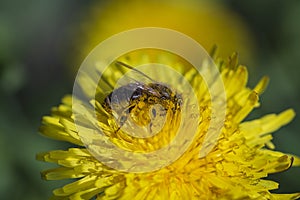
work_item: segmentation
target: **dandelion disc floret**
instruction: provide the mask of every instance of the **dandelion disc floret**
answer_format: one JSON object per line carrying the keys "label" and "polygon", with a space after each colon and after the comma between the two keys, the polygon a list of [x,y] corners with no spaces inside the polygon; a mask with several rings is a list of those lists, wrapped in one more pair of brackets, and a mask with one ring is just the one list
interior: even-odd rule
{"label": "dandelion disc floret", "polygon": [[[43,118],[40,132],[47,137],[72,143],[75,147],[65,150],[58,150],[37,154],[37,160],[56,163],[60,167],[42,172],[42,178],[48,180],[77,179],[71,183],[53,191],[53,199],[138,199],[251,199],[296,199],[300,197],[300,193],[286,194],[275,194],[270,192],[278,187],[278,183],[264,179],[270,174],[280,172],[300,164],[298,157],[276,151],[272,139],[272,133],[292,120],[295,114],[293,110],[289,109],[278,114],[269,114],[258,119],[250,121],[244,121],[245,117],[255,108],[259,106],[259,96],[264,90],[268,82],[268,78],[264,76],[254,88],[247,87],[248,72],[246,67],[238,64],[237,54],[233,54],[228,60],[215,58],[226,93],[226,117],[219,137],[211,150],[204,156],[199,156],[211,119],[211,97],[204,81],[188,63],[174,55],[161,51],[157,52],[148,50],[131,53],[118,58],[118,62],[124,62],[131,66],[135,66],[148,62],[164,63],[182,72],[183,76],[192,87],[197,100],[199,113],[196,134],[189,146],[180,157],[168,165],[157,170],[140,173],[121,171],[108,166],[99,161],[85,146],[76,127],[72,105],[74,101],[71,96],[64,97],[61,105],[52,109],[52,114]],[[150,91],[156,92],[155,87],[148,84],[147,93],[135,93],[139,101],[132,100],[134,106],[128,108],[127,113],[112,113],[106,105],[104,100],[112,100],[107,96],[112,92],[108,85],[115,86],[116,82],[127,71],[113,63],[103,74],[103,78],[98,84],[98,92],[95,96],[89,94],[89,88],[84,87],[90,79],[82,79],[82,90],[98,118],[91,118],[88,111],[82,110],[85,114],[79,121],[81,126],[86,127],[87,140],[91,140],[98,152],[107,144],[105,138],[119,147],[138,152],[153,151],[162,147],[169,143],[175,135],[182,113],[180,109],[183,105],[181,101],[187,98],[184,94],[180,95],[170,86],[163,86],[164,90],[171,89],[165,95],[169,95],[169,101],[161,101],[161,106],[153,107],[149,98],[155,97],[162,94],[151,95]],[[126,130],[131,130],[129,124],[137,122],[147,130],[158,130],[159,134],[152,137],[139,138],[126,134]],[[91,124],[102,129],[105,139],[99,140],[94,139]],[[161,117],[151,125],[146,126],[151,119],[157,117]],[[188,118],[184,127],[186,132],[190,131]],[[108,159],[111,152],[106,149],[106,153]],[[124,161],[119,165],[127,165]],[[127,123],[127,127],[120,127]],[[121,94],[116,94],[119,99]],[[127,119],[121,118],[125,115]],[[121,122],[115,119],[122,119]]]}

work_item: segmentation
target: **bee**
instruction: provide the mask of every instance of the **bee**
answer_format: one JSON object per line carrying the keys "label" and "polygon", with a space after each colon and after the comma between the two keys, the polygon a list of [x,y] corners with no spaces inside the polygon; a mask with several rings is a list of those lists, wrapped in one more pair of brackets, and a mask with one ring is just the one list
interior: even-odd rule
{"label": "bee", "polygon": [[[116,132],[118,132],[122,126],[123,126],[130,116],[133,121],[137,124],[141,126],[145,126],[150,123],[150,129],[152,125],[151,122],[151,117],[154,118],[158,116],[165,115],[167,111],[175,112],[181,109],[182,100],[182,96],[173,90],[168,86],[162,83],[156,81],[147,75],[131,66],[123,62],[117,61],[116,64],[134,71],[146,78],[151,82],[145,83],[139,81],[135,81],[119,87],[114,90],[107,95],[104,99],[102,106],[104,110],[111,114],[114,110],[118,115],[118,119],[119,126]],[[155,107],[158,103],[161,107]]]}

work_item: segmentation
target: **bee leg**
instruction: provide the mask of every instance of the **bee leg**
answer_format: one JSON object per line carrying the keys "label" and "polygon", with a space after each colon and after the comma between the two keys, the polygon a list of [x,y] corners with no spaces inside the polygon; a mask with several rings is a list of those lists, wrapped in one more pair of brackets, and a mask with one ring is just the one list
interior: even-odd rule
{"label": "bee leg", "polygon": [[118,132],[121,128],[121,126],[119,126],[117,130],[116,129],[115,133],[119,133]]}
{"label": "bee leg", "polygon": [[125,123],[127,119],[127,116],[123,115],[120,120],[120,126],[123,126]]}
{"label": "bee leg", "polygon": [[152,108],[152,114],[155,119],[156,116],[156,109],[154,108]]}
{"label": "bee leg", "polygon": [[154,123],[150,122],[150,132],[152,135],[153,129],[152,131],[153,124]]}
{"label": "bee leg", "polygon": [[126,115],[122,115],[124,116],[121,116],[119,124],[120,125],[116,131],[116,133],[120,130],[127,120],[127,116]]}
{"label": "bee leg", "polygon": [[117,130],[115,131],[118,132],[120,130],[127,120],[128,118],[128,116],[133,107],[134,106],[130,106],[124,110],[122,116],[120,118],[119,122],[119,126]]}

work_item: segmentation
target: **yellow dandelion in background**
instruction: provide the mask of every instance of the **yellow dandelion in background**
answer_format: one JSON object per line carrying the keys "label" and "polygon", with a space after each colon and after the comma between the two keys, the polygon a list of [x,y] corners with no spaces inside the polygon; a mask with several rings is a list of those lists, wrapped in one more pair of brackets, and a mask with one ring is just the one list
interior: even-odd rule
{"label": "yellow dandelion in background", "polygon": [[[216,59],[224,85],[227,97],[226,120],[220,136],[216,144],[210,152],[204,157],[199,157],[199,152],[210,121],[210,104],[208,91],[202,79],[196,76],[194,70],[186,65],[185,61],[165,52],[155,53],[146,51],[132,53],[122,57],[117,60],[133,66],[151,61],[166,64],[182,70],[184,76],[192,85],[199,100],[200,115],[198,131],[191,145],[180,158],[167,166],[152,172],[138,173],[120,171],[106,166],[92,155],[83,144],[75,125],[72,107],[72,96],[67,96],[62,100],[62,104],[52,109],[52,115],[44,117],[40,131],[43,135],[58,140],[69,142],[77,146],[66,150],[58,150],[38,154],[37,159],[41,161],[57,163],[60,167],[42,172],[42,177],[47,180],[76,179],[75,181],[53,191],[53,199],[135,199],[139,200],[144,199],[270,199],[296,199],[300,197],[300,193],[288,194],[275,194],[270,191],[277,189],[279,184],[273,181],[264,179],[270,174],[285,171],[291,167],[300,165],[300,158],[276,151],[272,141],[272,133],[291,121],[295,115],[294,111],[290,109],[278,114],[269,114],[259,119],[248,121],[242,121],[254,108],[259,106],[259,96],[264,90],[269,79],[265,77],[252,89],[247,87],[248,72],[245,66],[239,66],[236,53],[227,60]],[[104,81],[99,83],[99,96],[89,95],[89,90],[85,86],[87,79],[82,81],[82,87],[87,97],[94,107],[97,118],[97,124],[104,130],[106,137],[120,147],[139,152],[156,149],[165,145],[176,130],[177,111],[168,110],[167,119],[163,132],[156,137],[144,139],[132,137],[119,130],[111,114],[104,107],[103,100],[107,94],[103,94],[105,86],[110,84],[115,85],[115,80],[124,74],[121,68],[114,64],[103,74]],[[147,105],[138,106],[139,111],[132,111],[134,118],[144,110]],[[91,119],[87,118],[78,121],[83,127]],[[148,118],[141,117],[133,120],[142,124]],[[187,126],[185,132],[191,131]],[[94,145],[101,150],[101,146]],[[87,129],[86,134],[90,134]]]}
{"label": "yellow dandelion in background", "polygon": [[[219,54],[223,57],[229,57],[233,51],[240,52],[242,62],[251,62],[255,46],[251,32],[240,16],[233,12],[220,2],[216,3],[207,1],[201,1],[189,0],[185,1],[163,0],[146,1],[134,0],[123,1],[121,0],[110,1],[93,4],[91,10],[86,14],[82,24],[82,30],[79,38],[77,37],[74,43],[80,47],[75,55],[79,56],[78,62],[80,63],[95,46],[107,38],[113,35],[126,30],[142,27],[161,27],[179,31],[193,38],[199,43],[208,51],[213,45],[217,44],[220,49]],[[74,62],[74,56],[72,55],[72,60]]]}

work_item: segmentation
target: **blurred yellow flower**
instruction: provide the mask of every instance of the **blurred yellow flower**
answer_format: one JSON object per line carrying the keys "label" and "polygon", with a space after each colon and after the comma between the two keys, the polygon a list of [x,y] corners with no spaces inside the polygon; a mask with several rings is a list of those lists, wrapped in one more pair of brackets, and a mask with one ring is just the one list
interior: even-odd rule
{"label": "blurred yellow flower", "polygon": [[[278,183],[264,179],[270,174],[280,172],[288,169],[293,165],[299,165],[300,161],[298,157],[274,151],[274,146],[271,141],[273,132],[291,121],[295,114],[293,110],[287,110],[277,115],[271,114],[255,120],[242,122],[252,109],[259,106],[258,95],[262,93],[267,84],[268,80],[265,76],[252,90],[246,86],[248,76],[246,67],[238,65],[236,53],[226,61],[216,59],[225,88],[227,97],[226,120],[220,136],[214,148],[204,157],[199,158],[199,152],[210,120],[210,110],[209,95],[201,79],[197,78],[194,70],[185,66],[179,59],[164,53],[157,55],[135,53],[135,54],[118,59],[134,66],[148,59],[160,61],[162,60],[175,68],[183,69],[185,78],[197,89],[196,93],[200,100],[200,119],[199,128],[195,139],[187,151],[177,160],[168,166],[153,172],[139,173],[123,172],[110,168],[99,161],[84,147],[75,125],[72,107],[72,100],[70,96],[64,98],[61,105],[52,109],[52,115],[43,118],[43,124],[40,129],[42,134],[51,138],[69,142],[78,146],[67,150],[57,150],[38,154],[37,159],[43,161],[57,163],[60,167],[42,172],[42,177],[47,180],[56,180],[72,178],[77,180],[53,191],[53,199],[89,199],[93,198],[100,199],[163,199],[293,199],[300,198],[300,193],[288,194],[274,194],[269,191],[278,188]],[[167,127],[160,139],[154,138],[145,140],[127,136],[120,130],[117,134],[115,124],[112,120],[111,114],[105,111],[99,99],[87,96],[94,107],[97,116],[98,124],[105,132],[105,136],[116,144],[133,151],[140,151],[146,148],[158,148],[164,145],[166,138],[173,134],[175,127],[170,124],[166,123]],[[106,83],[114,84],[114,79],[111,73],[103,73]],[[119,68],[111,66],[113,74],[124,74]],[[84,121],[80,121],[82,126],[86,126]],[[100,92],[102,85],[98,85]],[[88,88],[82,85],[83,90]],[[190,131],[187,127],[186,132]]]}
{"label": "blurred yellow flower", "polygon": [[[161,27],[175,30],[185,34],[193,38],[207,50],[216,44],[223,50],[219,52],[220,56],[225,57],[231,56],[231,52],[236,51],[240,53],[242,61],[249,63],[255,48],[251,33],[246,25],[238,15],[225,7],[221,2],[215,3],[211,1],[197,1],[189,0],[185,1],[157,0],[151,1],[129,0],[127,1],[117,0],[93,4],[90,13],[86,15],[82,27],[83,32],[80,36],[80,39],[76,38],[76,46],[79,46],[78,51],[75,55],[79,55],[77,66],[87,55],[94,47],[107,38],[113,35],[126,30],[142,27]],[[72,60],[75,60],[73,55]]]}

